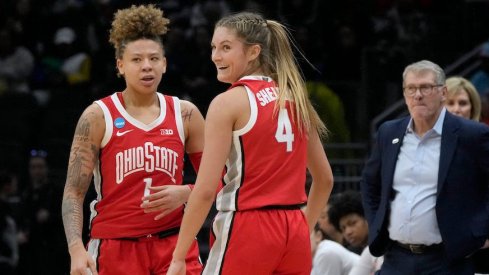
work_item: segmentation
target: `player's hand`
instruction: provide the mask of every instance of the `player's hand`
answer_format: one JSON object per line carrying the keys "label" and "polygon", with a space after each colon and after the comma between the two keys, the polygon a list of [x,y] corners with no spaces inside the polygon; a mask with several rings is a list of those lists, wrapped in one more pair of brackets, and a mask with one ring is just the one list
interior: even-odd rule
{"label": "player's hand", "polygon": [[162,186],[149,187],[151,194],[142,198],[142,202],[141,206],[144,210],[145,213],[160,212],[155,218],[155,220],[160,219],[166,215],[184,204],[187,200],[190,194],[190,188],[185,185],[166,185]]}
{"label": "player's hand", "polygon": [[176,260],[172,259],[170,266],[168,270],[167,275],[185,275],[186,273],[186,264],[184,260]]}
{"label": "player's hand", "polygon": [[70,275],[98,275],[96,268],[95,262],[83,246],[84,245],[80,243],[70,246],[69,251],[71,258],[71,268]]}

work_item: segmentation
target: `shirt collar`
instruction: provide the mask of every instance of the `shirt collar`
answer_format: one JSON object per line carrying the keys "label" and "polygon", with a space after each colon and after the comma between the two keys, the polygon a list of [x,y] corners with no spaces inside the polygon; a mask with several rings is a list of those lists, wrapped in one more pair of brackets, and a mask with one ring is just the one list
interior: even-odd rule
{"label": "shirt collar", "polygon": [[[430,131],[433,131],[439,135],[442,135],[443,123],[446,113],[446,109],[447,108],[443,107],[437,120],[433,127]],[[413,119],[411,118],[408,124],[406,131],[406,133],[412,133],[414,132],[413,125]]]}

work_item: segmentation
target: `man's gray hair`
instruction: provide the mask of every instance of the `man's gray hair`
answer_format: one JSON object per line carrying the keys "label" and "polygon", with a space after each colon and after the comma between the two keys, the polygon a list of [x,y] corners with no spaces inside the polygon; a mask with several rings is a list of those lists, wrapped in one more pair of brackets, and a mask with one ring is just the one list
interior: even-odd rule
{"label": "man's gray hair", "polygon": [[444,85],[446,77],[444,72],[442,68],[438,65],[430,61],[426,60],[422,60],[411,64],[406,67],[403,73],[403,81],[404,81],[408,72],[418,73],[420,72],[427,71],[431,71],[435,74],[435,78],[436,84],[440,85]]}

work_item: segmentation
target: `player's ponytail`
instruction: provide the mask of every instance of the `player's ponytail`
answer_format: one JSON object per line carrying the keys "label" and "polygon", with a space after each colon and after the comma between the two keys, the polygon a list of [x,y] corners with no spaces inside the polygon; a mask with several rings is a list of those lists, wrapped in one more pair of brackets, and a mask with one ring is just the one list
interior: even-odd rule
{"label": "player's ponytail", "polygon": [[286,27],[274,20],[266,20],[259,14],[247,12],[243,12],[224,17],[216,23],[216,27],[224,27],[234,30],[239,37],[243,39],[244,43],[248,45],[260,45],[261,49],[260,55],[258,59],[259,65],[264,72],[272,77],[279,87],[279,92],[276,105],[275,114],[277,114],[279,109],[285,107],[285,100],[290,100],[294,106],[293,110],[293,120],[302,132],[303,129],[309,130],[314,129],[322,136],[327,135],[327,128],[321,120],[310,102],[304,80],[299,70],[297,61],[292,50],[292,46],[296,48]]}

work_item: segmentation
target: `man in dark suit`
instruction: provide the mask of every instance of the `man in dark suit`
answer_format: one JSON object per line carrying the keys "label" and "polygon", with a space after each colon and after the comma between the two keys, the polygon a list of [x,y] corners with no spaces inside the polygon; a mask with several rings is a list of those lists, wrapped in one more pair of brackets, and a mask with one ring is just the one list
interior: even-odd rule
{"label": "man in dark suit", "polygon": [[379,274],[454,274],[459,275],[474,274],[473,254],[487,251],[489,246],[489,127],[482,124],[454,116],[445,110],[444,103],[447,91],[444,72],[439,66],[429,61],[424,60],[407,66],[403,74],[403,90],[410,117],[386,122],[378,130],[375,146],[363,172],[361,187],[365,214],[369,224],[369,244],[371,253],[375,256],[384,255],[384,263]]}

